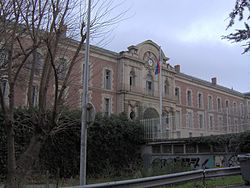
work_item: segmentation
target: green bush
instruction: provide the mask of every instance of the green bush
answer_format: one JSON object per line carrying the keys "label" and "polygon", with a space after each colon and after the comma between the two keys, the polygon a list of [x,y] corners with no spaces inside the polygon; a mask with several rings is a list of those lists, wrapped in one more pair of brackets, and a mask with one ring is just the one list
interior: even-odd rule
{"label": "green bush", "polygon": [[140,145],[143,144],[143,131],[141,126],[139,122],[129,120],[126,115],[122,114],[118,116],[113,115],[110,117],[104,117],[98,114],[95,121],[93,125],[89,127],[88,132],[88,170],[90,174],[98,175],[107,174],[107,171],[113,173],[112,176],[118,176],[125,172],[132,173],[136,171],[139,167],[141,163],[140,150]]}
{"label": "green bush", "polygon": [[[139,122],[129,120],[126,115],[123,114],[118,116],[113,115],[109,117],[104,117],[98,114],[94,123],[88,129],[88,143],[87,147],[88,151],[87,160],[87,174],[92,177],[103,176],[116,176],[125,173],[132,173],[138,169],[141,163],[140,152],[140,146],[142,143],[143,132]],[[80,111],[65,110],[60,116],[58,120],[58,125],[62,127],[54,134],[49,134],[47,139],[42,148],[39,156],[39,160],[34,164],[34,170],[39,174],[45,174],[46,170],[48,170],[52,178],[61,177],[67,178],[79,176],[80,150],[80,135],[81,123],[80,119],[81,115]],[[26,148],[33,133],[34,126],[32,122],[32,117],[36,112],[35,108],[31,110],[25,109],[16,109],[14,117],[15,127],[15,140],[16,154],[17,158]],[[2,113],[0,113],[0,165],[0,178],[4,179],[7,173],[6,161],[7,157],[6,142],[6,135],[4,130]],[[48,113],[48,117],[50,117],[49,112]]]}

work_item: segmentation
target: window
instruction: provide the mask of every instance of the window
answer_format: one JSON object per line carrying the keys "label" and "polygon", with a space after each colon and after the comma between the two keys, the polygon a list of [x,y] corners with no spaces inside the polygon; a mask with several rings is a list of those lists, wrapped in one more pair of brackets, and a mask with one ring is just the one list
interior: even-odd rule
{"label": "window", "polygon": [[32,106],[34,107],[38,105],[38,86],[32,86]]}
{"label": "window", "polygon": [[217,109],[219,113],[221,110],[221,99],[219,98],[217,98]]}
{"label": "window", "polygon": [[154,92],[153,81],[152,75],[148,74],[147,76],[146,85],[146,91],[148,95],[153,95]]}
{"label": "window", "polygon": [[189,89],[187,92],[187,104],[188,106],[192,106],[192,93]]}
{"label": "window", "polygon": [[177,118],[175,118],[176,124],[176,128],[180,128],[181,127],[180,122],[181,124],[180,120],[181,122],[180,118],[181,116],[180,115],[180,111],[176,111],[175,117]]}
{"label": "window", "polygon": [[237,110],[237,105],[235,101],[233,104],[233,114],[234,112],[236,116]]}
{"label": "window", "polygon": [[200,129],[204,128],[204,113],[198,113],[198,119],[199,127]]}
{"label": "window", "polygon": [[135,72],[132,70],[130,73],[129,82],[130,88],[130,90],[132,86],[135,86]]}
{"label": "window", "polygon": [[36,55],[35,58],[35,74],[37,75],[41,73],[43,66],[44,63],[43,58],[41,54],[36,52],[35,55]]}
{"label": "window", "polygon": [[109,89],[110,91],[111,87],[111,71],[107,69],[105,69],[105,76],[104,80],[105,78],[104,87],[105,89]]}
{"label": "window", "polygon": [[198,108],[202,108],[203,106],[203,97],[202,93],[198,93]]}
{"label": "window", "polygon": [[192,128],[193,126],[193,112],[192,111],[188,111],[186,117],[187,115],[187,121],[186,119],[187,125],[188,128]]}
{"label": "window", "polygon": [[164,112],[163,117],[165,118],[165,122],[168,126],[169,122],[170,117],[169,112]]}
{"label": "window", "polygon": [[217,126],[221,128],[222,131],[224,126],[223,123],[223,117],[222,116],[218,116],[218,125]]}
{"label": "window", "polygon": [[61,80],[65,79],[66,75],[67,67],[67,60],[64,58],[59,58],[58,62],[57,73],[58,75],[58,79],[62,79]]}
{"label": "window", "polygon": [[244,108],[243,103],[240,103],[240,115],[243,116],[244,114]]}
{"label": "window", "polygon": [[212,105],[212,96],[209,95],[208,98],[208,110],[212,110],[213,106]]}
{"label": "window", "polygon": [[180,101],[180,90],[177,86],[175,89],[175,96],[178,102]]}
{"label": "window", "polygon": [[181,133],[182,132],[178,131],[175,133],[177,134],[177,138],[181,138]]}
{"label": "window", "polygon": [[229,106],[229,101],[227,100],[226,99],[225,104],[226,108],[230,107]]}
{"label": "window", "polygon": [[234,132],[238,132],[238,120],[236,119],[234,119]]}
{"label": "window", "polygon": [[214,122],[213,115],[209,114],[209,120],[208,118],[209,122],[209,128],[212,130],[214,126],[213,127],[214,123],[213,120]]}
{"label": "window", "polygon": [[104,101],[104,114],[107,116],[109,116],[111,113],[110,107],[111,109],[110,104],[110,98],[105,98]]}
{"label": "window", "polygon": [[164,93],[165,97],[167,95],[169,95],[170,86],[168,78],[167,77],[164,83]]}

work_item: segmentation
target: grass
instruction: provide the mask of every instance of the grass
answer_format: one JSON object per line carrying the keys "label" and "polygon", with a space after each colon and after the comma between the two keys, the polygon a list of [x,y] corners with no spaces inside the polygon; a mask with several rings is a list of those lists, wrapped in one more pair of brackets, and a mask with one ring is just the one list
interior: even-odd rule
{"label": "grass", "polygon": [[219,186],[239,185],[245,184],[241,176],[239,175],[235,176],[231,176],[219,178],[209,179],[211,180],[206,180],[205,185],[205,187],[202,182],[202,181],[191,182],[184,184],[180,185],[166,186],[163,188],[205,188],[203,187],[210,188],[215,188]]}

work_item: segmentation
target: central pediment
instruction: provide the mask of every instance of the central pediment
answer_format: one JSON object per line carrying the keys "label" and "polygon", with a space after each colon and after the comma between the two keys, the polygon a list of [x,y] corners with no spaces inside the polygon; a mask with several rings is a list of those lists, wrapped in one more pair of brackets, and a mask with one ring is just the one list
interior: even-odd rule
{"label": "central pediment", "polygon": [[[143,42],[138,44],[135,46],[129,46],[128,49],[130,53],[136,53],[139,59],[145,61],[147,61],[151,59],[154,60],[159,59],[160,55],[160,46],[156,43],[151,40],[147,40]],[[164,53],[161,49],[161,55],[164,62],[168,61],[170,59],[167,56],[166,57]]]}

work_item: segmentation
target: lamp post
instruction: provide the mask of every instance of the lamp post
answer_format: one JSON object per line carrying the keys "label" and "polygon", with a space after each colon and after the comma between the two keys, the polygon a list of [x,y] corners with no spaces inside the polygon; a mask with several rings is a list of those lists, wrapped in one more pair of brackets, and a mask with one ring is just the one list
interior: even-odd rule
{"label": "lamp post", "polygon": [[84,73],[82,77],[83,83],[83,91],[82,100],[83,98],[82,105],[81,125],[81,136],[80,155],[80,185],[85,185],[86,183],[86,171],[87,147],[87,105],[89,101],[88,100],[88,88],[89,60],[89,49],[90,45],[89,44],[90,26],[91,0],[88,0],[87,20],[86,36],[85,51],[85,57],[83,66],[84,68]]}

